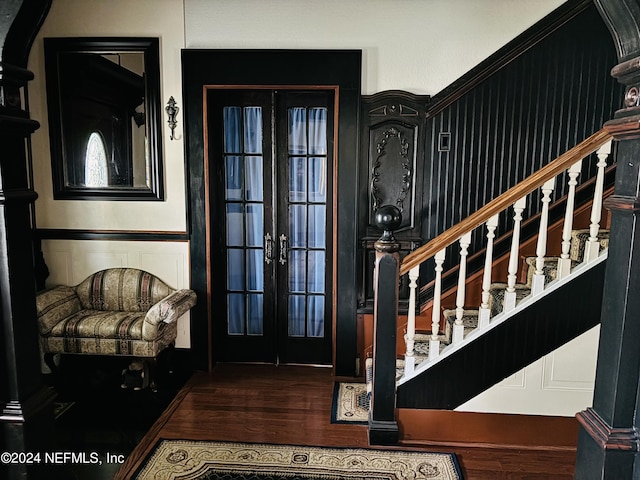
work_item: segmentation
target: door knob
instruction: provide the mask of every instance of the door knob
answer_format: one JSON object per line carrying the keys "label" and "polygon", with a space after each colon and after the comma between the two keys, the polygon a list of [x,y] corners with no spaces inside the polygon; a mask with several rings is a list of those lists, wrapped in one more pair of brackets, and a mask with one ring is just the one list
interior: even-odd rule
{"label": "door knob", "polygon": [[273,258],[273,240],[270,234],[271,233],[267,233],[264,238],[265,260],[265,264],[270,264],[272,262]]}
{"label": "door knob", "polygon": [[280,242],[280,249],[279,260],[280,264],[284,265],[287,261],[287,256],[288,244],[287,237],[285,234],[281,234],[279,238]]}

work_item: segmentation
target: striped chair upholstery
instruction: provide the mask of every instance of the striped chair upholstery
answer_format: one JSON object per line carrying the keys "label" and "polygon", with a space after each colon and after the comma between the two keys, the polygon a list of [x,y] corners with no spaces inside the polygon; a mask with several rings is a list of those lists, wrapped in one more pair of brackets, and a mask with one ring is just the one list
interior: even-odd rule
{"label": "striped chair upholstery", "polygon": [[36,298],[38,321],[42,351],[46,354],[62,353],[102,355],[115,355],[154,358],[165,348],[174,343],[177,332],[176,320],[196,304],[196,293],[188,289],[175,290],[150,273],[134,268],[111,268],[95,273],[76,286],[59,286],[39,293]]}

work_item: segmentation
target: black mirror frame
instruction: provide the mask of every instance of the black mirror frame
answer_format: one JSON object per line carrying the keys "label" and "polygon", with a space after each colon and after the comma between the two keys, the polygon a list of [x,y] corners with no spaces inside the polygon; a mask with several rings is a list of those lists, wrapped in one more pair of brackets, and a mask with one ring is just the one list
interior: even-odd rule
{"label": "black mirror frame", "polygon": [[[162,139],[162,111],[160,97],[160,79],[159,38],[151,37],[66,37],[64,38],[44,38],[44,45],[47,99],[54,199],[79,200],[132,200],[159,201],[164,200]],[[148,124],[149,182],[148,188],[140,187],[110,187],[106,188],[80,187],[65,185],[63,134],[61,114],[58,55],[62,53],[79,52],[106,53],[116,51],[144,52],[145,84],[145,110],[147,114],[146,120]]]}

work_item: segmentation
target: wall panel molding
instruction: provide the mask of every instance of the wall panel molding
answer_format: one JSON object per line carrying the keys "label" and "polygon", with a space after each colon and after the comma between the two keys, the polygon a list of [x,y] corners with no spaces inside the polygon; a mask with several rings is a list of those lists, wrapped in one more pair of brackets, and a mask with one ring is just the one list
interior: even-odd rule
{"label": "wall panel molding", "polygon": [[593,394],[595,380],[596,354],[598,343],[599,328],[595,328],[574,340],[563,347],[553,352],[542,359],[542,390],[553,390],[570,392],[575,391],[581,391]]}
{"label": "wall panel molding", "polygon": [[527,370],[526,368],[514,374],[502,381],[499,385],[504,388],[515,389],[519,389],[523,390],[527,388]]}

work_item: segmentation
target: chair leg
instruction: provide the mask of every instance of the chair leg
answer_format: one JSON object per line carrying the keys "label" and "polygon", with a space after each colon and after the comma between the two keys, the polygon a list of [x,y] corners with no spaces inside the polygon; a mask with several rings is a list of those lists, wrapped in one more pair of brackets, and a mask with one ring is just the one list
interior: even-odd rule
{"label": "chair leg", "polygon": [[148,371],[149,379],[149,387],[153,392],[157,392],[158,389],[156,381],[157,367],[157,357],[147,358]]}
{"label": "chair leg", "polygon": [[174,366],[174,362],[175,342],[173,342],[167,346],[166,351],[165,357],[167,367],[167,371],[169,374],[173,374],[175,370]]}
{"label": "chair leg", "polygon": [[55,358],[55,353],[44,353],[44,361],[47,366],[50,370],[54,378],[56,378],[58,369],[57,365],[55,363],[54,356]]}

